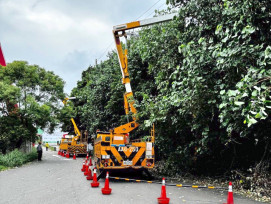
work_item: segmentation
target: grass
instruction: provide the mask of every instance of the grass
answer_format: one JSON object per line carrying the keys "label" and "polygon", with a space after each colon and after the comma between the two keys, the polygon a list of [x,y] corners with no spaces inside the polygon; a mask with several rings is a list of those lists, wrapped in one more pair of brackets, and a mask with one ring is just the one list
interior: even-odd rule
{"label": "grass", "polygon": [[4,155],[0,154],[0,171],[5,170],[8,168],[16,167],[20,166],[26,163],[34,160],[37,159],[37,152],[35,148],[33,148],[32,152],[26,154],[21,152],[20,151],[16,149],[11,152],[8,153]]}
{"label": "grass", "polygon": [[8,169],[8,167],[0,165],[0,171],[4,171],[4,170]]}

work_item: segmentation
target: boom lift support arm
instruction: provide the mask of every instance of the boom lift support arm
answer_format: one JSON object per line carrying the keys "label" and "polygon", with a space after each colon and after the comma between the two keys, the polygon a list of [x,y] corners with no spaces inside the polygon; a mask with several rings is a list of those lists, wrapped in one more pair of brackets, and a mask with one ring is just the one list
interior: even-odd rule
{"label": "boom lift support arm", "polygon": [[[135,107],[134,106],[134,100],[133,93],[131,88],[129,75],[128,70],[128,59],[127,34],[125,31],[131,29],[138,28],[172,20],[175,15],[176,14],[170,14],[162,16],[138,21],[137,21],[119,25],[113,27],[113,33],[115,41],[120,66],[122,75],[122,82],[125,86],[126,91],[124,94],[124,107],[127,118],[130,111],[133,114],[132,119],[133,117],[133,121],[126,124],[120,126],[114,129],[114,133],[129,133],[140,125],[137,122],[138,118],[137,115],[137,111]],[[121,43],[120,38],[122,37],[126,38],[125,39],[125,46],[124,53]]]}

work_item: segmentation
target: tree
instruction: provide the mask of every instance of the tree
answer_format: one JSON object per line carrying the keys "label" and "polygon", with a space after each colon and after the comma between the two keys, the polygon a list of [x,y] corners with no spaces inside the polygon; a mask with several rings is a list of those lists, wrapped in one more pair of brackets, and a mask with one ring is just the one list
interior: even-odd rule
{"label": "tree", "polygon": [[[271,103],[270,93],[271,81],[270,56],[271,50],[270,25],[271,2],[266,0],[261,1],[249,0],[167,0],[170,5],[180,8],[176,18],[170,22],[152,26],[141,30],[138,37],[129,38],[128,65],[133,89],[141,125],[139,131],[146,134],[152,123],[156,123],[156,133],[157,159],[163,159],[168,169],[178,171],[179,169],[211,174],[221,172],[233,168],[247,168],[270,157],[270,115]],[[122,93],[124,89],[121,84],[118,62],[115,52],[111,52],[108,59],[95,67],[91,67],[83,73],[82,80],[72,92],[82,96],[83,103],[74,104],[78,115],[91,133],[95,134],[96,129],[107,129],[118,126],[124,119]]]}
{"label": "tree", "polygon": [[1,103],[0,114],[1,125],[0,130],[0,148],[5,154],[6,150],[11,150],[15,148],[19,148],[24,141],[34,141],[37,132],[37,128],[48,128],[51,132],[58,124],[57,116],[60,108],[59,101],[64,98],[63,88],[64,86],[64,81],[52,72],[46,70],[36,65],[30,65],[26,62],[22,61],[15,61],[4,67],[0,67],[0,105]]}

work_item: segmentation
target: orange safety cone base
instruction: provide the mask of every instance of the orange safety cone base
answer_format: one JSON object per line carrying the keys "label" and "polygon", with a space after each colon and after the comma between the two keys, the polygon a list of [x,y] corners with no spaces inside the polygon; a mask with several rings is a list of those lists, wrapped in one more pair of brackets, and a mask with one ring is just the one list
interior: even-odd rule
{"label": "orange safety cone base", "polygon": [[102,193],[102,194],[107,195],[111,194],[112,189],[110,188],[103,188],[101,189]]}
{"label": "orange safety cone base", "polygon": [[225,204],[234,204],[233,198],[233,194],[232,193],[228,193],[228,196],[227,203],[222,203]]}
{"label": "orange safety cone base", "polygon": [[170,198],[164,198],[158,197],[160,198],[156,198],[158,199],[158,203],[161,204],[169,204]]}
{"label": "orange safety cone base", "polygon": [[91,187],[99,187],[99,184],[101,183],[97,182],[93,182],[92,184],[91,182]]}
{"label": "orange safety cone base", "polygon": [[70,158],[69,153],[67,153],[66,156],[66,158]]}

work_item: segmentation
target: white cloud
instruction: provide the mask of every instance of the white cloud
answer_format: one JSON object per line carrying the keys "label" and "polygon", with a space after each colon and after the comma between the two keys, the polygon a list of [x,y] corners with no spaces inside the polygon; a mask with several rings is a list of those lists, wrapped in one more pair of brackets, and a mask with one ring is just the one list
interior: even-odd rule
{"label": "white cloud", "polygon": [[98,1],[82,0],[78,1],[70,0],[0,0],[0,40],[7,62],[11,62],[15,60],[25,60],[32,64],[37,64],[47,69],[53,71],[65,80],[67,85],[66,90],[68,92],[76,85],[76,81],[80,80],[81,73],[91,64],[94,64],[96,58],[100,57],[113,39],[111,30],[114,25],[123,23],[133,21],[158,0],[151,0],[147,1],[143,0],[132,1],[118,0],[102,0]]}

